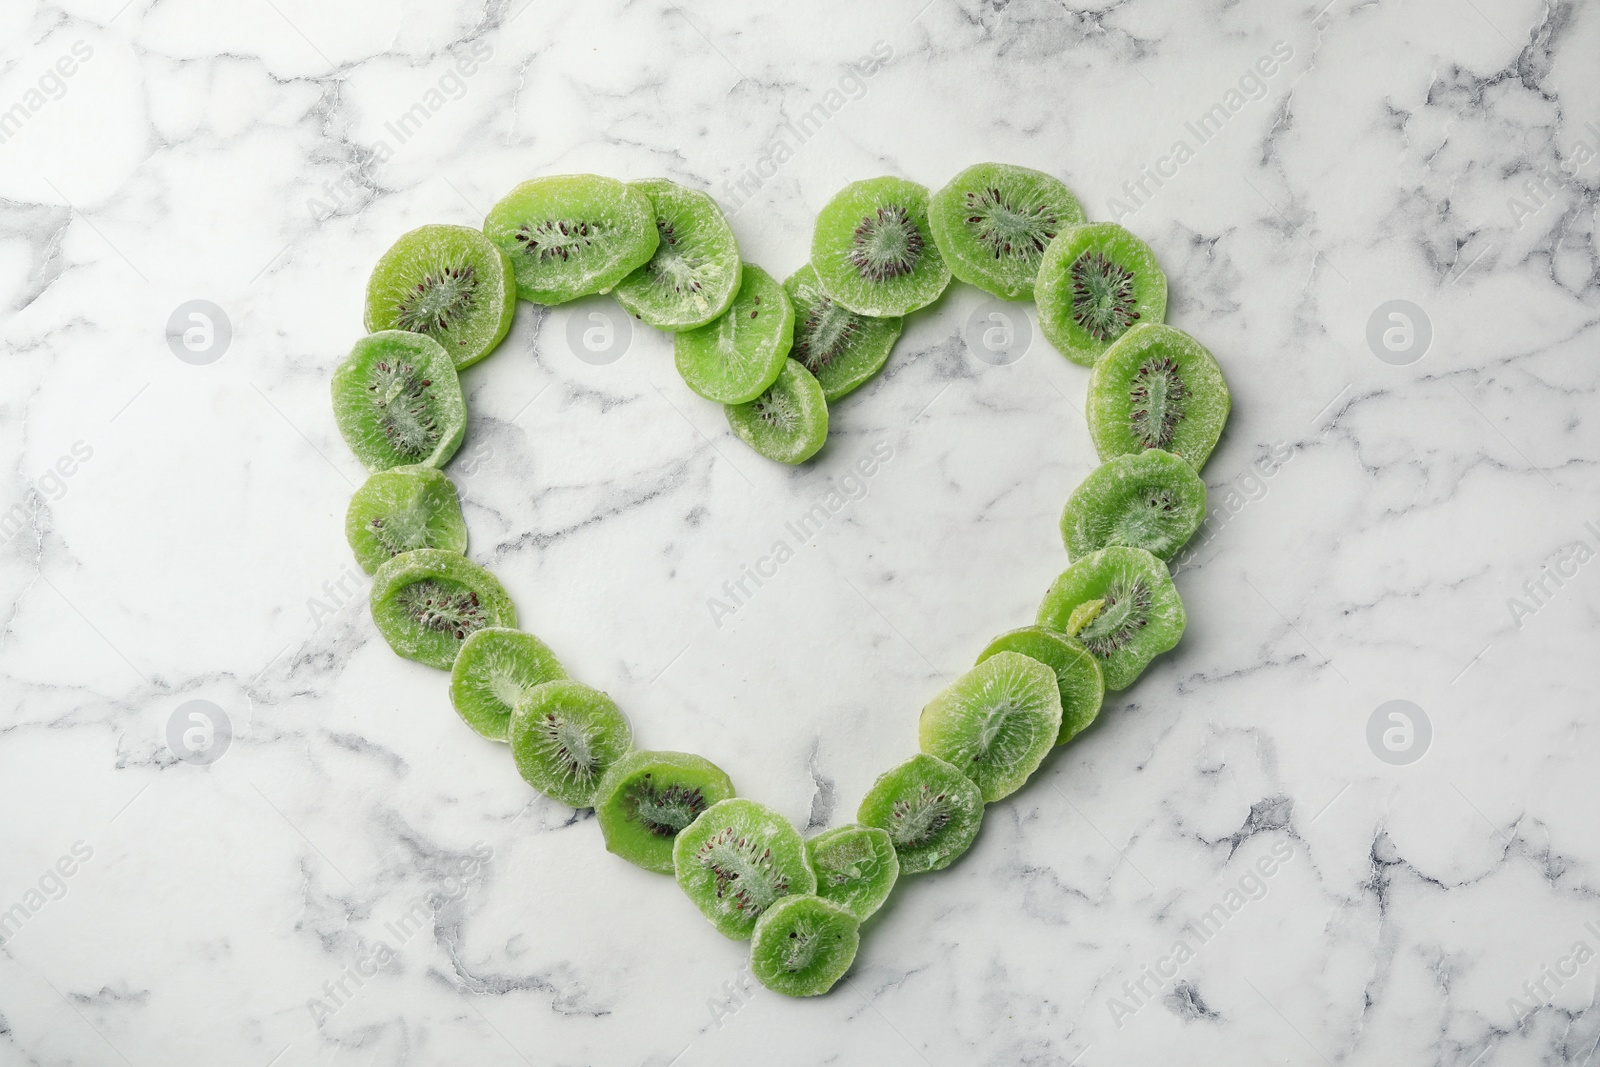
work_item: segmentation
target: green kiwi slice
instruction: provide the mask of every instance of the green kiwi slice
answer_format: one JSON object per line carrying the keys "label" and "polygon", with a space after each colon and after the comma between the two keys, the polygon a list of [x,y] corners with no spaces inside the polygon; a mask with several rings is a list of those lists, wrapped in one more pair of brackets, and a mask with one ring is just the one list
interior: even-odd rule
{"label": "green kiwi slice", "polygon": [[1101,460],[1161,448],[1184,459],[1198,472],[1218,442],[1232,404],[1229,391],[1215,358],[1191,336],[1173,327],[1153,323],[1136,327],[1110,348],[1094,367],[1087,392],[1086,419]]}
{"label": "green kiwi slice", "polygon": [[814,894],[817,881],[806,859],[804,844],[798,832],[780,814],[750,799],[730,798],[712,805],[678,835],[673,848],[675,877],[683,891],[721,933],[733,940],[749,940],[758,918],[780,898],[793,894]]}
{"label": "green kiwi slice", "polygon": [[712,805],[735,796],[732,780],[718,766],[697,755],[677,752],[634,751],[615,762],[607,772],[595,794],[594,806],[608,851],[647,870],[670,874],[674,872],[673,848],[678,835]]}
{"label": "green kiwi slice", "polygon": [[1093,470],[1068,499],[1059,524],[1069,558],[1073,561],[1110,544],[1142,548],[1166,561],[1191,538],[1205,517],[1206,488],[1193,467],[1181,458],[1158,448],[1138,453],[1116,456]]}
{"label": "green kiwi slice", "polygon": [[724,214],[711,196],[664,179],[647,179],[629,183],[652,203],[658,242],[650,259],[619,282],[612,295],[625,309],[652,327],[675,332],[706,325],[726,311],[740,285],[742,267],[737,242]]}
{"label": "green kiwi slice", "polygon": [[483,231],[511,259],[520,298],[547,305],[560,304],[585,295],[607,292],[651,258],[659,242],[654,210],[646,193],[609,177],[581,174],[534,179],[520,184],[489,211]]}
{"label": "green kiwi slice", "polygon": [[791,997],[815,996],[828,992],[851,967],[859,946],[859,919],[851,910],[821,896],[792,895],[775,902],[754,926],[751,950],[751,971],[766,988]]}
{"label": "green kiwi slice", "polygon": [[1096,717],[1103,701],[1105,687],[1098,660],[1075,640],[1037,625],[1011,631],[995,638],[979,656],[977,662],[981,663],[1000,652],[1020,653],[1044,664],[1055,673],[1062,710],[1060,729],[1054,744],[1063,744],[1087,727]]}
{"label": "green kiwi slice", "polygon": [[858,822],[887,831],[895,847],[901,875],[944,869],[966,850],[978,834],[983,814],[983,797],[977,785],[957,768],[939,758],[923,753],[880,775],[859,806]]}
{"label": "green kiwi slice", "polygon": [[887,176],[850,183],[819,212],[813,235],[811,261],[823,290],[836,301],[859,314],[878,317],[902,316],[934,302],[948,286],[951,272],[933,238],[928,220],[929,192],[924,186],[901,178]]}
{"label": "green kiwi slice", "polygon": [[450,670],[464,641],[473,633],[487,627],[516,627],[516,609],[500,583],[490,572],[454,552],[428,548],[402,553],[382,564],[374,574],[369,603],[376,626],[396,654],[442,670]]}
{"label": "green kiwi slice", "polygon": [[726,404],[741,404],[756,399],[778,378],[792,344],[795,314],[782,287],[760,267],[746,262],[743,266],[739,290],[728,310],[709,324],[676,334],[674,341],[675,361],[679,373],[692,390],[707,399]]}
{"label": "green kiwi slice", "polygon": [[849,909],[859,920],[864,921],[877,911],[887,899],[898,877],[899,863],[892,840],[884,829],[851,824],[828,830],[806,841],[808,860],[817,878],[817,895]]}
{"label": "green kiwi slice", "polygon": [[903,318],[860,315],[833,300],[822,288],[814,268],[808,263],[782,283],[796,313],[793,345],[789,354],[815,376],[829,404],[860,387],[884,366],[903,327]]}
{"label": "green kiwi slice", "polygon": [[331,388],[335,420],[349,448],[371,472],[414,463],[441,468],[459,447],[466,427],[466,409],[453,362],[439,343],[422,334],[391,330],[371,334],[356,341],[349,356],[334,370]]}
{"label": "green kiwi slice", "polygon": [[796,360],[786,359],[778,377],[760,396],[750,402],[725,406],[726,418],[736,435],[759,454],[781,463],[798,464],[812,457],[825,443],[828,430],[828,407],[822,390],[816,379]]}
{"label": "green kiwi slice", "polygon": [[401,330],[426,335],[439,342],[459,370],[483,358],[498,345],[512,326],[517,296],[510,259],[479,230],[453,225],[427,225],[404,234],[378,261],[368,283],[364,320],[368,331]]}
{"label": "green kiwi slice", "polygon": [[1001,651],[977,664],[940,693],[923,709],[918,727],[922,752],[936,757],[961,770],[977,784],[985,802],[995,802],[1020,789],[1055,744],[1060,731],[1062,711],[1056,674],[1046,664],[1018,652]]}
{"label": "green kiwi slice", "polygon": [[1030,300],[1046,248],[1059,233],[1086,221],[1080,202],[1060,180],[1040,171],[1007,164],[979,163],[964,170],[931,197],[929,221],[934,240],[955,277],[1005,300]]}
{"label": "green kiwi slice", "polygon": [[532,688],[547,682],[566,678],[567,674],[551,650],[534,635],[506,627],[486,627],[467,636],[453,664],[450,691],[451,702],[463,720],[478,733],[492,741],[509,742],[509,726],[515,707]]}
{"label": "green kiwi slice", "polygon": [[1186,612],[1164,563],[1145,549],[1117,546],[1100,549],[1073,564],[1056,579],[1039,606],[1038,625],[1077,639],[1100,662],[1106,690],[1121,690],[1133,682],[1155,656],[1176,646],[1186,625]]}
{"label": "green kiwi slice", "polygon": [[569,679],[558,679],[537,685],[525,691],[513,710],[508,733],[513,756],[523,780],[550,798],[577,808],[591,807],[606,770],[631,750],[632,738],[629,722],[614,702],[604,693]]}
{"label": "green kiwi slice", "polygon": [[447,476],[435,468],[421,465],[406,465],[375,473],[354,493],[347,509],[345,525],[347,539],[361,568],[370,575],[395,555],[421,548],[431,548],[464,554],[467,546],[467,530],[455,488]]}
{"label": "green kiwi slice", "polygon": [[1060,353],[1083,366],[1093,366],[1100,355],[1137,323],[1162,323],[1167,304],[1167,281],[1148,245],[1124,228],[1113,223],[1091,223],[1065,230],[1046,248],[1034,288],[1041,331]]}

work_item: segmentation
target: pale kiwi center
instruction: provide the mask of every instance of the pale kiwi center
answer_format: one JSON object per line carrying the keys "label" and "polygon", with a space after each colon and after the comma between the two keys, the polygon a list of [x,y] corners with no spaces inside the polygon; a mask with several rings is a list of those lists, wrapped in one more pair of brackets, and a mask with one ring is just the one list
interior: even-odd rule
{"label": "pale kiwi center", "polygon": [[1117,516],[1113,526],[1115,543],[1130,545],[1144,544],[1161,536],[1165,529],[1164,517],[1177,510],[1178,503],[1170,490],[1162,488],[1151,488],[1140,495],[1136,503]]}
{"label": "pale kiwi center", "polygon": [[556,219],[521,224],[513,236],[526,254],[544,263],[558,259],[564,262],[583,251],[603,236],[604,228],[601,223],[585,220]]}
{"label": "pale kiwi center", "polygon": [[852,837],[833,845],[820,852],[816,857],[819,876],[825,878],[832,886],[841,886],[864,878],[876,861],[876,855],[870,843],[863,837]]}
{"label": "pale kiwi center", "polygon": [[369,531],[388,555],[393,556],[403,552],[431,546],[427,512],[421,507],[404,507],[370,519],[368,525]]}
{"label": "pale kiwi center", "polygon": [[915,847],[929,843],[951,821],[953,814],[946,795],[933,789],[926,783],[920,783],[910,796],[896,800],[892,809],[890,833],[895,844],[900,847]]}
{"label": "pale kiwi center", "polygon": [[809,923],[798,918],[788,934],[782,955],[784,970],[789,973],[797,973],[811,966],[815,961],[822,946],[816,930]]}
{"label": "pale kiwi center", "polygon": [[795,342],[791,354],[815,375],[844,352],[860,328],[861,318],[824,296],[810,309],[796,334]]}
{"label": "pale kiwi center", "polygon": [[1142,580],[1120,578],[1113,581],[1103,596],[1103,605],[1094,619],[1075,636],[1094,655],[1104,658],[1127,645],[1148,622],[1148,613],[1152,603],[1151,591]]}
{"label": "pale kiwi center", "polygon": [[582,725],[560,717],[548,711],[543,720],[537,723],[531,734],[533,748],[546,764],[558,772],[565,781],[580,786],[588,786],[597,776],[597,756],[590,733]]}
{"label": "pale kiwi center", "polygon": [[1178,364],[1168,356],[1146,360],[1136,372],[1129,387],[1131,405],[1129,417],[1131,433],[1144,448],[1166,448],[1170,445],[1185,414],[1190,394],[1182,379]]}
{"label": "pale kiwi center", "polygon": [[517,675],[509,666],[493,665],[488,669],[485,687],[490,695],[501,704],[513,709],[526,693],[527,688],[519,679]]}
{"label": "pale kiwi center", "polygon": [[646,774],[630,786],[626,795],[626,806],[644,829],[657,836],[672,837],[689,825],[707,806],[702,790],[676,783],[657,788],[650,774]]}
{"label": "pale kiwi center", "polygon": [[410,364],[380,361],[373,368],[368,388],[371,400],[378,412],[378,425],[396,452],[405,457],[416,459],[428,455],[438,443],[441,435],[430,410],[432,399],[427,389],[432,383]]}
{"label": "pale kiwi center", "polygon": [[969,191],[964,195],[965,221],[975,239],[997,259],[1013,259],[1025,264],[1037,264],[1049,242],[1059,233],[1059,221],[1053,209],[1036,196],[1012,190],[1002,190],[995,185],[979,190]]}
{"label": "pale kiwi center", "polygon": [[396,323],[398,328],[411,332],[430,334],[446,332],[474,306],[477,283],[474,268],[469,264],[439,268],[429,272],[396,303]]}
{"label": "pale kiwi center", "polygon": [[487,620],[476,591],[446,579],[425,579],[406,586],[398,594],[398,604],[415,623],[427,630],[451,635],[460,641],[484,626]]}
{"label": "pale kiwi center", "polygon": [[897,205],[886,205],[863,217],[853,232],[851,249],[845,258],[863,279],[879,282],[912,273],[922,255],[924,247],[922,235],[905,208]]}
{"label": "pale kiwi center", "polygon": [[654,287],[666,294],[678,297],[687,297],[697,308],[709,306],[709,300],[702,294],[704,269],[707,262],[693,242],[685,241],[674,222],[658,215],[656,222],[658,233],[658,243],[656,251],[646,266],[646,273]]}
{"label": "pale kiwi center", "polygon": [[776,871],[770,848],[744,837],[736,827],[728,826],[719,831],[700,846],[695,858],[699,865],[714,875],[718,899],[729,899],[735,908],[753,918],[759,915],[777,899],[788,892],[788,878]]}
{"label": "pale kiwi center", "polygon": [[1122,335],[1141,316],[1135,307],[1134,274],[1099,251],[1089,251],[1080,255],[1068,268],[1073,288],[1072,318],[1096,341],[1109,341]]}
{"label": "pale kiwi center", "polygon": [[771,389],[753,402],[755,414],[765,424],[782,433],[792,433],[800,427],[802,418],[799,406],[788,392]]}

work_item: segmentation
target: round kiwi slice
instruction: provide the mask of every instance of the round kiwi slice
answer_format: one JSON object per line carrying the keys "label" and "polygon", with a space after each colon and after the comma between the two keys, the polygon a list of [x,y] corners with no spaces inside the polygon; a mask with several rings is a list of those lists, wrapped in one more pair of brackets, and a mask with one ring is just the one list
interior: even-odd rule
{"label": "round kiwi slice", "polygon": [[959,770],[943,760],[921,753],[878,777],[858,808],[858,822],[885,830],[894,844],[901,874],[912,874],[945,868],[969,847],[979,831],[983,813],[983,798],[977,785]]}
{"label": "round kiwi slice", "polygon": [[1044,664],[1055,673],[1062,710],[1061,725],[1054,744],[1063,744],[1085,728],[1095,719],[1102,704],[1105,686],[1098,660],[1075,640],[1037,625],[1008,632],[995,638],[979,656],[977,662],[981,663],[1000,652],[1020,653]]}
{"label": "round kiwi slice", "polygon": [[450,691],[452,705],[465,722],[484,737],[501,742],[509,741],[509,724],[516,705],[532,688],[547,682],[566,678],[567,674],[551,650],[534,635],[507,627],[488,627],[469,634],[453,663]]}
{"label": "round kiwi slice", "polygon": [[816,378],[829,404],[856,389],[881,370],[902,330],[903,318],[859,315],[830,298],[822,288],[814,268],[809,263],[786,279],[783,286],[795,309],[796,321],[790,357],[799,362]]}
{"label": "round kiwi slice", "polygon": [[1148,245],[1124,228],[1112,223],[1090,223],[1065,230],[1046,248],[1033,289],[1041,330],[1059,352],[1080,365],[1092,366],[1107,347],[1138,323],[1161,323],[1166,312],[1167,281]]}
{"label": "round kiwi slice", "polygon": [[777,378],[791,349],[795,314],[782,287],[759,266],[744,263],[738,292],[728,310],[709,324],[677,334],[673,340],[677,370],[691,389],[705,398],[725,404],[743,404],[761,395]]}
{"label": "round kiwi slice", "polygon": [[730,226],[712,196],[663,179],[648,179],[629,183],[651,201],[659,240],[650,260],[619,282],[612,294],[619,304],[651,327],[677,332],[709,323],[726,311],[739,287],[742,269],[738,246]]}
{"label": "round kiwi slice", "polygon": [[814,377],[796,360],[786,359],[778,378],[757,398],[747,403],[725,406],[726,418],[736,435],[759,454],[781,463],[798,464],[812,457],[825,443],[828,430],[828,408],[822,389]]}
{"label": "round kiwi slice", "polygon": [[949,284],[950,270],[932,237],[928,217],[929,193],[925,186],[900,178],[887,176],[852,183],[839,192],[817,215],[810,260],[824,291],[837,302],[862,315],[881,317],[901,316],[934,302]]}
{"label": "round kiwi slice", "polygon": [[1177,456],[1157,448],[1138,453],[1116,456],[1095,469],[1068,498],[1059,525],[1071,561],[1111,544],[1142,548],[1165,561],[1181,548],[1199,527],[1205,516],[1206,488],[1193,467]]}
{"label": "round kiwi slice", "polygon": [[1086,419],[1101,460],[1160,448],[1181,457],[1197,471],[1203,466],[1220,437],[1232,404],[1230,394],[1214,356],[1188,334],[1169,326],[1154,323],[1137,326],[1107,351],[1092,371],[1087,395]]}
{"label": "round kiwi slice", "polygon": [[408,465],[374,473],[353,495],[347,510],[345,525],[347,539],[361,568],[369,575],[390,558],[422,547],[464,554],[467,546],[467,530],[455,488],[447,476],[431,466]]}
{"label": "round kiwi slice", "polygon": [[570,679],[558,679],[529,688],[516,704],[510,721],[508,735],[517,768],[524,780],[550,798],[577,808],[591,807],[604,773],[631,749],[632,737],[628,721],[608,695]]}
{"label": "round kiwi slice", "polygon": [[806,841],[807,858],[817,878],[817,894],[848,909],[860,920],[864,921],[877,911],[887,899],[898,877],[899,863],[892,841],[887,832],[879,828],[852,824],[831,829]]}
{"label": "round kiwi slice", "polygon": [[334,371],[331,388],[335,420],[348,446],[370,472],[411,464],[441,467],[456,452],[466,429],[466,407],[450,355],[434,340],[421,334],[392,330],[371,334],[357,341],[348,357]]}
{"label": "round kiwi slice", "polygon": [[517,294],[510,259],[479,230],[453,225],[427,225],[406,233],[380,258],[368,282],[364,321],[368,331],[403,330],[428,336],[441,343],[458,369],[476,362],[495,348],[508,332],[514,316]]}
{"label": "round kiwi slice", "polygon": [[941,692],[923,709],[919,724],[921,750],[961,770],[977,784],[985,802],[999,801],[1022,786],[1055,744],[1061,725],[1061,704],[1056,674],[1044,663],[1016,652],[1002,651],[982,661]]}
{"label": "round kiwi slice", "polygon": [[1107,690],[1121,690],[1133,682],[1155,656],[1176,646],[1186,625],[1186,612],[1164,563],[1144,549],[1115,546],[1096,551],[1073,564],[1057,578],[1040,604],[1038,625],[1077,639],[1099,661]]}
{"label": "round kiwi slice", "polygon": [[1040,171],[1007,164],[979,163],[964,170],[931,197],[929,222],[933,237],[954,276],[1005,300],[1030,300],[1046,248],[1059,233],[1086,221],[1080,202],[1060,180]]}
{"label": "round kiwi slice", "polygon": [[533,179],[517,186],[490,210],[483,231],[511,259],[520,298],[552,306],[594,293],[606,293],[652,257],[659,239],[651,200],[641,191],[609,177],[578,174]]}
{"label": "round kiwi slice", "polygon": [[710,806],[676,838],[673,851],[676,880],[685,893],[722,934],[734,940],[748,940],[759,917],[780,898],[793,894],[814,894],[816,878],[806,860],[804,844],[797,830],[777,812],[748,799],[730,798]]}
{"label": "round kiwi slice", "polygon": [[676,752],[634,751],[615,762],[607,772],[595,794],[594,806],[608,851],[647,870],[670,874],[674,872],[673,849],[677,836],[710,806],[734,796],[733,782],[718,766],[697,755]]}
{"label": "round kiwi slice", "polygon": [[859,948],[859,919],[850,909],[816,895],[790,896],[776,902],[754,926],[751,951],[751,971],[762,984],[773,991],[793,997],[813,996],[828,992],[849,969]]}
{"label": "round kiwi slice", "polygon": [[370,607],[376,626],[396,654],[443,670],[450,670],[464,641],[473,633],[486,627],[516,627],[516,609],[500,583],[490,572],[456,553],[426,547],[397,555],[377,568],[370,591]]}

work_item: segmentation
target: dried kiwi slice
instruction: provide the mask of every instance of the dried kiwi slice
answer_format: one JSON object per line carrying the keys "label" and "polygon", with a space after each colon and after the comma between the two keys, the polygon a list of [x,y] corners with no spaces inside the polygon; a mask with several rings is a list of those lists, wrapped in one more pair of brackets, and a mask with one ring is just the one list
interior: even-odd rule
{"label": "dried kiwi slice", "polygon": [[725,406],[726,418],[736,435],[759,454],[781,463],[798,464],[812,457],[825,443],[828,430],[828,408],[822,389],[814,377],[796,360],[786,359],[778,378],[756,399],[744,404]]}
{"label": "dried kiwi slice", "polygon": [[864,384],[883,367],[903,327],[902,317],[875,317],[858,314],[833,300],[822,288],[814,268],[808,263],[782,283],[796,313],[793,345],[789,354],[815,376],[829,404]]}
{"label": "dried kiwi slice", "polygon": [[1080,202],[1062,182],[1048,174],[1019,166],[982,162],[964,170],[930,198],[929,221],[933,237],[955,277],[1003,299],[1030,300],[1046,248],[1059,233],[1086,221]]}
{"label": "dried kiwi slice", "polygon": [[739,287],[742,269],[738,246],[730,226],[712,196],[663,179],[648,179],[629,183],[651,201],[659,241],[649,261],[618,283],[612,295],[620,305],[650,326],[675,332],[706,325],[726,311]]}
{"label": "dried kiwi slice", "polygon": [[608,851],[647,870],[670,874],[674,872],[673,849],[677,836],[710,806],[735,796],[732,780],[718,766],[697,755],[676,752],[634,751],[611,765],[595,794],[594,806]]}
{"label": "dried kiwi slice", "polygon": [[983,814],[983,798],[976,784],[958,769],[932,755],[919,754],[880,776],[862,800],[857,817],[860,823],[886,830],[894,844],[902,875],[944,869],[970,846],[979,830]]}
{"label": "dried kiwi slice", "polygon": [[779,814],[752,800],[733,798],[714,804],[678,835],[674,847],[674,868],[678,885],[720,932],[733,940],[748,940],[760,916],[781,897],[815,893],[816,879],[806,860],[803,840],[790,823]]}
{"label": "dried kiwi slice", "polygon": [[464,721],[481,735],[492,740],[504,742],[509,741],[509,725],[515,707],[532,688],[547,682],[566,678],[567,674],[551,650],[534,635],[510,628],[488,627],[470,634],[462,645],[452,668],[450,695],[453,706]]}
{"label": "dried kiwi slice", "polygon": [[934,302],[948,286],[951,272],[932,236],[928,219],[929,192],[923,185],[889,176],[854,182],[839,192],[820,212],[815,225],[810,260],[824,291],[843,306],[864,315],[883,317],[904,315]]}
{"label": "dried kiwi slice", "polygon": [[746,263],[743,268],[739,291],[727,311],[713,322],[693,330],[678,333],[673,341],[677,369],[689,387],[704,398],[726,404],[744,404],[761,395],[777,378],[791,349],[795,314],[782,287],[760,267]]}
{"label": "dried kiwi slice", "polygon": [[1166,561],[1190,539],[1205,517],[1205,486],[1191,465],[1175,455],[1156,448],[1145,452],[1114,457],[1091,472],[1070,496],[1064,508],[1059,527],[1071,561],[1111,544],[1142,548]]}
{"label": "dried kiwi slice", "polygon": [[961,770],[977,784],[986,803],[1003,799],[1024,784],[1056,742],[1061,723],[1061,704],[1056,674],[1044,663],[1016,652],[1002,651],[984,660],[943,690],[923,709],[919,724],[921,750]]}
{"label": "dried kiwi slice", "polygon": [[1149,246],[1126,229],[1113,223],[1090,223],[1063,231],[1046,249],[1034,287],[1041,330],[1061,354],[1082,365],[1091,367],[1107,348],[1137,323],[1161,323],[1166,312],[1167,282]]}
{"label": "dried kiwi slice", "polygon": [[533,787],[553,799],[580,809],[592,806],[604,773],[631,749],[632,737],[627,719],[607,694],[564,678],[540,684],[526,691],[515,707],[509,725],[509,739],[519,774]]}
{"label": "dried kiwi slice", "polygon": [[819,995],[828,992],[849,969],[859,948],[859,919],[851,910],[820,896],[789,896],[775,903],[754,926],[751,951],[751,971],[762,984],[775,992],[796,997]]}
{"label": "dried kiwi slice", "polygon": [[1197,471],[1203,466],[1220,437],[1232,403],[1218,363],[1206,349],[1182,330],[1159,324],[1147,324],[1131,330],[1096,363],[1087,392],[1086,419],[1101,460],[1159,448],[1181,457]]}
{"label": "dried kiwi slice", "polygon": [[519,297],[537,303],[554,306],[588,294],[607,292],[651,258],[659,241],[651,200],[641,191],[609,177],[579,174],[534,179],[520,184],[492,208],[485,219],[484,232],[512,261]]}
{"label": "dried kiwi slice", "polygon": [[1031,626],[1008,632],[995,638],[978,657],[979,664],[1000,652],[1014,652],[1036,659],[1055,672],[1062,709],[1061,726],[1054,744],[1063,744],[1085,728],[1095,719],[1102,704],[1105,686],[1098,660],[1074,639],[1038,626]]}
{"label": "dried kiwi slice", "polygon": [[1094,553],[1073,564],[1056,579],[1041,603],[1037,619],[1040,626],[1075,638],[1100,662],[1106,690],[1121,690],[1133,682],[1155,656],[1176,646],[1186,625],[1186,613],[1164,563],[1143,549],[1115,546]]}
{"label": "dried kiwi slice", "polygon": [[877,911],[887,899],[898,877],[899,863],[893,843],[886,830],[852,824],[828,830],[806,841],[808,860],[817,878],[817,894],[848,909],[860,920],[864,921]]}
{"label": "dried kiwi slice", "polygon": [[381,257],[368,281],[364,321],[368,331],[402,330],[429,336],[441,344],[459,370],[491,352],[507,334],[513,320],[517,295],[510,259],[479,230],[453,225],[427,225],[406,233]]}
{"label": "dried kiwi slice", "polygon": [[464,554],[467,546],[467,530],[456,491],[449,478],[432,466],[409,465],[375,473],[354,493],[347,509],[345,528],[347,539],[361,568],[369,574],[395,555],[423,547]]}
{"label": "dried kiwi slice", "polygon": [[516,627],[515,607],[497,579],[490,572],[455,553],[436,549],[420,549],[397,555],[376,570],[370,592],[370,607],[376,626],[396,654],[446,671],[451,669],[463,642],[473,633],[487,627]]}
{"label": "dried kiwi slice", "polygon": [[441,467],[455,453],[465,432],[466,411],[455,368],[448,354],[437,342],[421,334],[392,330],[371,334],[357,341],[350,354],[334,372],[331,388],[335,420],[348,446],[370,472],[411,464]]}

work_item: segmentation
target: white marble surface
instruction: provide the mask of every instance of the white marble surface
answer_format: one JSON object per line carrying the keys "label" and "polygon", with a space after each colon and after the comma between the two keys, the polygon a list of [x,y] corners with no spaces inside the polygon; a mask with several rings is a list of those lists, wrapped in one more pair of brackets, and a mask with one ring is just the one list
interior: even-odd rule
{"label": "white marble surface", "polygon": [[[1595,824],[1596,470],[1600,5],[1562,0],[979,2],[749,4],[19,0],[0,7],[0,109],[20,105],[0,150],[3,508],[24,505],[0,552],[0,906],[14,917],[0,951],[0,1062],[22,1064],[966,1064],[1305,1063],[1500,1065],[1590,1061],[1600,1037],[1600,834]],[[593,820],[532,796],[500,748],[476,739],[450,712],[442,675],[394,658],[371,628],[339,523],[361,472],[332,427],[325,383],[357,333],[364,273],[397,234],[426,221],[473,223],[515,181],[548,172],[668,175],[722,196],[747,256],[782,277],[803,262],[813,214],[844,181],[892,171],[932,185],[985,158],[1045,167],[1150,240],[1172,279],[1171,320],[1213,348],[1233,386],[1235,413],[1204,475],[1227,519],[1179,571],[1190,632],[1023,791],[992,808],[977,846],[952,870],[907,882],[869,928],[850,980],[821,1001],[790,1002],[749,985],[743,945],[721,940],[671,885],[606,855]],[[1055,528],[1061,502],[1095,462],[1081,414],[1087,376],[1041,340],[1013,366],[978,363],[960,341],[978,292],[961,286],[911,322],[885,374],[836,408],[828,450],[799,472],[759,460],[674,376],[667,339],[641,328],[617,363],[580,363],[564,341],[570,311],[523,308],[503,349],[464,375],[473,421],[455,464],[477,558],[503,577],[527,626],[630,713],[641,744],[701,751],[804,828],[847,822],[872,776],[913,751],[917,709],[995,633],[1025,623],[1065,558]],[[874,446],[893,456],[733,617],[715,627],[705,604]],[[1433,725],[1424,758],[1394,767],[1368,749],[1368,716],[1389,699],[1415,701]],[[224,309],[233,341],[211,365],[180,362],[163,339],[172,310],[196,298]],[[165,739],[174,710],[195,698],[223,708],[234,737],[214,764],[179,763]],[[1395,367],[1368,348],[1368,318],[1395,298],[1424,308],[1433,338],[1421,361]],[[848,68],[877,44],[893,58],[862,80]],[[1184,927],[1221,903],[1220,930],[1203,942]],[[821,104],[816,132],[801,144],[783,126]],[[1203,144],[1188,127],[1219,102],[1226,114]],[[421,102],[424,118],[404,141],[389,126]]]}

